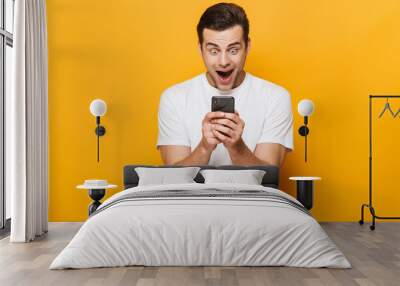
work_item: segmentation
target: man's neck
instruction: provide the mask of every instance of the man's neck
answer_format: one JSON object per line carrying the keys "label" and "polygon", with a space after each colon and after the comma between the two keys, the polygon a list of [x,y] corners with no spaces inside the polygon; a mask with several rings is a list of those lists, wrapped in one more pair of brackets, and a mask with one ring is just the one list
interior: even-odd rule
{"label": "man's neck", "polygon": [[[244,81],[246,74],[247,73],[243,70],[242,70],[239,75],[236,79],[234,84],[232,88],[232,89],[237,87]],[[210,76],[209,72],[206,72],[206,77],[209,84],[215,88],[217,88],[217,86],[215,82],[211,76]]]}

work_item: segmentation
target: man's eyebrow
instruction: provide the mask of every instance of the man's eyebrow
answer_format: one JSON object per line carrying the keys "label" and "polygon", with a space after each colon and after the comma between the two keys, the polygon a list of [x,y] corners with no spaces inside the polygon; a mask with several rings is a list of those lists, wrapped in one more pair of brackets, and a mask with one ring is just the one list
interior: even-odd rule
{"label": "man's eyebrow", "polygon": [[239,42],[235,42],[228,45],[228,47],[230,47],[236,45],[241,45],[241,43]]}
{"label": "man's eyebrow", "polygon": [[[206,43],[206,46],[211,46],[219,48],[220,47],[216,44],[211,42]],[[236,45],[241,45],[241,43],[237,41],[237,42],[232,43],[228,45],[228,48]]]}
{"label": "man's eyebrow", "polygon": [[209,42],[210,43],[206,43],[206,46],[208,46],[211,45],[209,46],[219,47],[217,44]]}

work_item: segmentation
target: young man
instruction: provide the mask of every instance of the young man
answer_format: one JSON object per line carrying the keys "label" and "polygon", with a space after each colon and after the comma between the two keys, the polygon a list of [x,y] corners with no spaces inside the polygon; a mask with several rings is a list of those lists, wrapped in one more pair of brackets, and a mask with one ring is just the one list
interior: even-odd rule
{"label": "young man", "polygon": [[[199,47],[207,72],[165,90],[160,101],[158,119],[159,129],[157,146],[166,165],[273,165],[282,166],[286,153],[293,149],[293,121],[290,95],[284,88],[254,76],[243,70],[247,55],[250,49],[249,24],[247,17],[243,9],[235,4],[220,3],[208,8],[201,17],[197,27],[199,42]],[[211,112],[211,98],[215,95],[229,95],[234,97],[235,103],[235,113]]]}

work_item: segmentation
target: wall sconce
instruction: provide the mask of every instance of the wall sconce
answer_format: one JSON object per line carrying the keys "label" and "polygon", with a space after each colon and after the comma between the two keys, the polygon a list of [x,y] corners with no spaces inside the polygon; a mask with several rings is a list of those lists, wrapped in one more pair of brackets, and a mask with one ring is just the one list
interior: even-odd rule
{"label": "wall sconce", "polygon": [[99,162],[99,137],[104,135],[106,131],[104,127],[100,125],[100,117],[104,115],[107,111],[107,107],[106,102],[100,99],[96,99],[91,102],[90,107],[90,111],[96,118],[96,125],[95,133],[97,136],[97,162]]}
{"label": "wall sconce", "polygon": [[309,128],[307,127],[308,121],[308,117],[313,113],[314,109],[314,105],[312,101],[308,99],[302,99],[298,104],[298,113],[302,116],[304,117],[304,125],[300,127],[298,131],[300,135],[305,137],[305,162],[307,162],[307,136],[309,133]]}

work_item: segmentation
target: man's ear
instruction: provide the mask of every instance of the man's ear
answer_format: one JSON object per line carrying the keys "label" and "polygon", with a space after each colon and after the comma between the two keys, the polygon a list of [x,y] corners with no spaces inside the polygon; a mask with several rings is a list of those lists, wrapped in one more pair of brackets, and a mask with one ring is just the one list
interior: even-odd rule
{"label": "man's ear", "polygon": [[200,55],[202,56],[202,46],[200,42],[198,42],[198,50]]}
{"label": "man's ear", "polygon": [[247,47],[246,51],[247,53],[248,54],[250,50],[251,46],[251,42],[250,38],[248,38]]}

